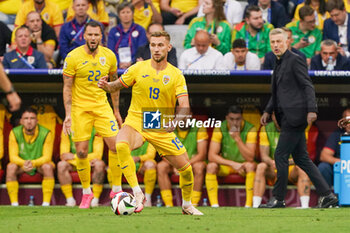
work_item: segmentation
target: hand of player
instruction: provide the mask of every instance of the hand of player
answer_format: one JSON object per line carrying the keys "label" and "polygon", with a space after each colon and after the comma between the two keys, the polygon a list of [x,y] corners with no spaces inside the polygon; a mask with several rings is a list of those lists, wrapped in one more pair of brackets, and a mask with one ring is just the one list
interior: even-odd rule
{"label": "hand of player", "polygon": [[229,132],[230,135],[234,140],[238,138],[239,136],[240,138],[240,128],[233,125],[230,129]]}
{"label": "hand of player", "polygon": [[94,167],[95,163],[96,163],[97,159],[94,159],[90,160],[90,166],[93,167]]}
{"label": "hand of player", "polygon": [[309,112],[307,115],[307,121],[308,125],[311,125],[315,120],[316,122],[317,116],[318,115],[314,112]]}
{"label": "hand of player", "polygon": [[100,88],[109,93],[111,92],[108,80],[108,76],[103,76],[105,77],[101,77],[98,82],[97,85]]}
{"label": "hand of player", "polygon": [[236,171],[238,172],[242,169],[243,163],[239,163],[235,162],[232,161],[231,167]]}
{"label": "hand of player", "polygon": [[175,8],[171,8],[170,11],[170,12],[176,16],[177,17],[179,17],[184,14],[184,13],[179,10],[180,9]]}
{"label": "hand of player", "polygon": [[183,25],[186,19],[183,14],[182,16],[181,16],[175,21],[175,25]]}
{"label": "hand of player", "polygon": [[34,168],[32,162],[30,160],[26,160],[23,166],[23,170],[26,172],[30,172]]}
{"label": "hand of player", "polygon": [[65,135],[70,135],[71,133],[71,118],[70,116],[66,116],[64,122],[63,121],[63,126],[62,128]]}
{"label": "hand of player", "polygon": [[17,93],[18,92],[14,92],[6,95],[7,100],[9,103],[9,109],[11,112],[19,110],[19,109],[21,105],[21,100]]}
{"label": "hand of player", "polygon": [[270,114],[266,112],[265,111],[261,117],[260,121],[261,125],[266,126],[268,122],[268,121],[270,118]]}
{"label": "hand of player", "polygon": [[339,120],[338,123],[337,122],[339,128],[345,128],[347,125],[348,124],[350,123],[350,116],[346,116],[348,117],[345,117]]}
{"label": "hand of player", "polygon": [[60,157],[61,160],[65,161],[69,160],[73,160],[74,158],[74,154],[72,153],[62,153]]}

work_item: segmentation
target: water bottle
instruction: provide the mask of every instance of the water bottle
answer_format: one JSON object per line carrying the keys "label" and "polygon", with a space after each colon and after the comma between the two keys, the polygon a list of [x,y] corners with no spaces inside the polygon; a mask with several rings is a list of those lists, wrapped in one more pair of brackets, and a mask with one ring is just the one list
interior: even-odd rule
{"label": "water bottle", "polygon": [[157,195],[156,205],[157,207],[161,207],[162,206],[162,202],[161,197],[160,195]]}
{"label": "water bottle", "polygon": [[34,206],[34,197],[32,194],[29,199],[28,207],[29,206]]}
{"label": "water bottle", "polygon": [[329,56],[326,68],[327,71],[333,71],[334,69],[333,57],[331,56]]}
{"label": "water bottle", "polygon": [[207,207],[208,206],[208,202],[207,198],[203,198],[203,202],[202,205],[203,207]]}

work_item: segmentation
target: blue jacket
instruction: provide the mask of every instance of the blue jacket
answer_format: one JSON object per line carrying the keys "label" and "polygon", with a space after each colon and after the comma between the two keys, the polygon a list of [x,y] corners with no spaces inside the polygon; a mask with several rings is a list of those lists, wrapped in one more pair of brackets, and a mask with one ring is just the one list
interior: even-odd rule
{"label": "blue jacket", "polygon": [[136,54],[137,50],[139,47],[148,43],[148,40],[146,36],[146,32],[144,28],[138,24],[132,23],[132,24],[128,31],[126,32],[125,33],[121,24],[119,24],[111,29],[108,36],[108,40],[107,47],[113,51],[116,55],[118,62],[118,67],[120,62],[120,61],[118,53],[118,48],[126,47],[130,47],[131,49],[131,53],[132,59],[131,63],[135,63],[136,61]]}
{"label": "blue jacket", "polygon": [[[330,18],[324,21],[323,36],[323,40],[328,39],[334,40],[335,42],[339,43],[338,27]],[[347,39],[349,45],[350,42],[350,13],[348,13],[347,32]],[[348,51],[350,51],[350,46],[348,45]]]}
{"label": "blue jacket", "polygon": [[[284,27],[286,24],[290,22],[290,18],[289,17],[287,13],[286,15],[286,10],[282,4],[278,2],[274,1],[271,1],[271,22],[268,23],[270,23],[276,28]],[[249,5],[258,5],[258,0],[252,0],[254,1],[249,1]],[[246,13],[246,10],[248,6],[247,6],[245,10]]]}
{"label": "blue jacket", "polygon": [[[61,58],[64,60],[69,52],[78,47],[85,44],[85,41],[83,37],[83,29],[87,21],[93,21],[89,18],[82,24],[81,25],[77,23],[76,19],[74,17],[74,19],[68,22],[63,24],[60,31],[59,40],[59,50]],[[104,33],[102,33],[103,35],[102,42],[103,44],[105,40],[104,36]],[[77,33],[79,33],[79,34],[77,37]],[[80,32],[81,29],[81,33],[78,32]]]}
{"label": "blue jacket", "polygon": [[[343,56],[340,54],[338,54],[337,57],[336,61],[336,65],[334,68],[334,70],[350,70],[350,61],[346,58],[348,57]],[[322,61],[321,55],[319,54],[312,57],[311,61],[310,70],[326,70],[326,66],[323,66]]]}
{"label": "blue jacket", "polygon": [[[271,50],[270,52],[266,53],[264,61],[262,68],[264,70],[273,70],[276,63],[276,57]],[[300,56],[306,61],[306,56],[302,52],[297,49],[292,47],[292,52],[295,53]]]}
{"label": "blue jacket", "polygon": [[17,54],[18,50],[14,50],[10,52],[4,54],[3,66],[8,69],[32,69],[31,66],[37,69],[47,69],[47,65],[43,54],[40,52],[30,47],[26,54],[21,57],[26,60],[28,64],[25,63]]}

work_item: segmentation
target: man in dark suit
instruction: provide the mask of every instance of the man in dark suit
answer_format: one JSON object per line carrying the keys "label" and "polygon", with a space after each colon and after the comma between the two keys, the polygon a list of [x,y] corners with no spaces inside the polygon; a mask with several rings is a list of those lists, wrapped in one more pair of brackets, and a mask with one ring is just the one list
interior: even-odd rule
{"label": "man in dark suit", "polygon": [[343,0],[329,0],[326,5],[326,8],[329,13],[331,17],[324,21],[323,36],[323,40],[328,39],[334,40],[339,46],[339,53],[343,55],[349,57],[350,55],[350,48],[349,44],[350,36],[350,14],[346,12]]}
{"label": "man in dark suit", "polygon": [[272,95],[261,118],[261,124],[266,125],[273,111],[281,129],[280,136],[274,157],[277,170],[277,179],[273,191],[273,196],[266,205],[260,207],[275,208],[280,208],[285,207],[284,199],[287,191],[288,175],[288,159],[291,154],[295,164],[305,171],[316,188],[316,190],[320,196],[318,207],[326,208],[337,204],[337,197],[331,192],[329,187],[317,168],[310,159],[307,152],[305,135],[304,131],[307,125],[316,120],[317,116],[317,107],[314,88],[308,73],[306,62],[299,56],[289,51],[287,45],[287,34],[281,29],[275,29],[270,32],[270,42],[271,48],[277,58],[276,65],[273,72],[272,79]]}
{"label": "man in dark suit", "polygon": [[[320,54],[314,56],[311,60],[311,65],[310,69],[313,70],[350,70],[350,62],[348,58],[339,54],[337,49],[338,47],[337,43],[332,40],[328,39],[321,42],[321,50]],[[332,57],[332,59],[329,58]]]}

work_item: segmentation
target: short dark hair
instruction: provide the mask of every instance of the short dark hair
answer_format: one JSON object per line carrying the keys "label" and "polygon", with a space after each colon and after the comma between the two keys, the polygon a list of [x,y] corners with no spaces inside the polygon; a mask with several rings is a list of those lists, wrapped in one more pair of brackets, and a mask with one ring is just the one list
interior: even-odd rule
{"label": "short dark hair", "polygon": [[240,39],[233,40],[235,41],[232,43],[232,49],[239,48],[246,48],[246,44],[245,40],[240,38]]}
{"label": "short dark hair", "polygon": [[345,9],[344,1],[342,0],[328,0],[328,2],[326,4],[326,9],[329,13],[330,12],[335,9],[342,11],[346,10]]}
{"label": "short dark hair", "polygon": [[26,107],[22,112],[21,117],[22,117],[24,113],[28,112],[29,113],[34,113],[36,116],[38,114],[37,110],[34,108],[30,106],[31,107]]}
{"label": "short dark hair", "polygon": [[134,5],[130,2],[132,1],[128,2],[130,1],[124,1],[118,5],[117,9],[117,13],[119,14],[121,10],[122,10],[127,7],[131,9],[132,12],[134,12]]}
{"label": "short dark hair", "polygon": [[262,10],[258,7],[260,6],[255,5],[251,5],[247,7],[245,14],[245,18],[249,18],[251,16],[251,12],[254,12],[252,11],[257,12]]}
{"label": "short dark hair", "polygon": [[96,21],[91,21],[89,22],[88,22],[85,24],[84,31],[85,34],[86,29],[88,26],[93,27],[99,27],[101,31],[101,34],[103,34],[103,29],[100,23]]}
{"label": "short dark hair", "polygon": [[308,5],[304,5],[304,6],[300,8],[299,12],[299,16],[301,20],[304,20],[305,17],[308,16],[314,15],[315,10],[311,7]]}
{"label": "short dark hair", "polygon": [[227,115],[230,113],[238,114],[242,114],[243,112],[242,108],[237,105],[232,105],[228,108]]}

